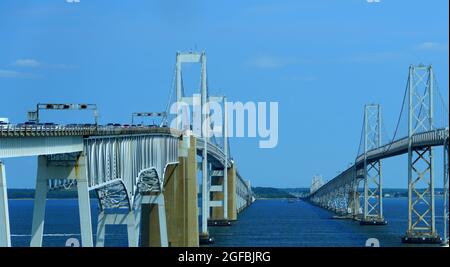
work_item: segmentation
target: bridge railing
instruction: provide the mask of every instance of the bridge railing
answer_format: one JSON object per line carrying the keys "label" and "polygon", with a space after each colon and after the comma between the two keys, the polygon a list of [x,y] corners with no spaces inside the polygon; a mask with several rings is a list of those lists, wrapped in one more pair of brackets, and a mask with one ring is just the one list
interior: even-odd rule
{"label": "bridge railing", "polygon": [[[408,145],[408,137],[403,137],[383,146],[371,150],[367,152],[367,158],[369,161],[373,159],[378,159],[398,154],[407,149]],[[449,133],[449,128],[442,128],[434,130],[420,133],[413,135],[412,138],[412,143],[414,146],[429,145],[441,145],[443,141],[448,137]],[[364,160],[364,154],[360,154],[356,159],[356,165],[362,164]]]}
{"label": "bridge railing", "polygon": [[149,127],[145,126],[141,127],[106,126],[98,126],[92,125],[88,126],[76,125],[72,126],[66,125],[18,125],[9,124],[5,125],[0,125],[0,137],[10,137],[33,136],[83,136],[106,135],[118,135],[135,134],[158,133],[173,134],[178,136],[182,134],[179,131],[165,127]]}
{"label": "bridge railing", "polygon": [[[213,155],[214,158],[219,159],[223,161],[225,159],[225,155],[222,149],[218,146],[210,142],[209,141],[207,147],[209,155],[210,154]],[[202,138],[198,138],[197,141],[197,147],[201,149],[203,149],[204,145],[204,141]],[[226,167],[231,167],[232,162],[228,159],[227,164],[229,165]]]}
{"label": "bridge railing", "polygon": [[[364,162],[364,154],[360,154],[356,159],[355,164],[350,167],[331,180],[326,183],[312,194],[311,193],[310,197],[326,193],[333,190],[341,184],[348,184],[350,180],[358,177],[362,178],[363,172],[356,168]],[[367,158],[369,161],[392,156],[397,155],[408,149],[408,137],[404,137],[385,145],[367,152]],[[414,146],[437,145],[442,145],[445,140],[448,140],[449,132],[449,127],[415,134],[412,138],[412,143]]]}
{"label": "bridge railing", "polygon": [[236,185],[237,205],[238,212],[242,211],[244,209],[250,205],[253,201],[253,193],[249,182],[242,178],[238,172],[236,172],[236,175],[238,179],[236,181],[237,185]]}

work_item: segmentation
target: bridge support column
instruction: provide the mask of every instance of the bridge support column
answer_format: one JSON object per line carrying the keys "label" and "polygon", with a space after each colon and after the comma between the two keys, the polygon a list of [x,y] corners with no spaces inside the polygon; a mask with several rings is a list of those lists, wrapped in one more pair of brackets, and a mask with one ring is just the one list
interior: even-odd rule
{"label": "bridge support column", "polygon": [[202,180],[201,187],[202,191],[201,218],[201,227],[200,240],[209,240],[208,223],[210,207],[210,202],[209,181],[209,166],[207,158],[207,141],[208,140],[204,139],[205,145],[203,149],[202,162]]}
{"label": "bridge support column", "polygon": [[79,207],[80,225],[81,235],[82,247],[93,247],[93,236],[91,216],[90,199],[88,187],[88,183],[87,179],[81,179],[77,181],[78,201]]}
{"label": "bridge support column", "polygon": [[143,196],[143,201],[142,212],[143,216],[142,221],[143,228],[142,229],[142,246],[159,247],[168,247],[168,237],[166,216],[164,194],[160,194],[158,195],[147,195]]}
{"label": "bridge support column", "polygon": [[[48,187],[48,179],[71,179],[77,181],[77,186],[79,209],[80,216],[81,242],[82,246],[89,247],[93,247],[92,224],[91,219],[90,200],[88,186],[85,157],[83,155],[79,155],[75,160],[68,160],[64,158],[65,154],[54,156],[56,157],[60,156],[63,158],[49,160],[47,156],[42,155],[38,157],[38,165],[36,185],[35,200],[33,212],[32,235],[30,246],[37,247],[42,246],[42,240],[45,221],[45,206]],[[57,164],[53,164],[54,160]]]}
{"label": "bridge support column", "polygon": [[30,247],[41,247],[42,245],[44,225],[45,223],[45,217],[46,199],[48,190],[47,173],[46,174],[47,166],[47,160],[46,156],[38,156],[38,164],[34,202],[33,212],[32,227]]}
{"label": "bridge support column", "polygon": [[224,214],[224,205],[226,200],[225,198],[224,187],[225,187],[223,174],[223,172],[221,176],[212,176],[211,187],[211,191],[212,203],[217,203],[221,202],[223,204],[216,206],[211,206],[211,218],[210,225],[218,225],[219,221],[224,221],[228,218],[228,214]]}
{"label": "bridge support column", "polygon": [[405,243],[440,243],[441,240],[437,233],[435,225],[435,197],[434,193],[433,160],[433,154],[432,147],[424,147],[426,148],[412,149],[408,154],[408,227],[406,235],[401,239]]}
{"label": "bridge support column", "polygon": [[361,222],[362,225],[383,225],[387,224],[383,216],[383,204],[382,181],[381,162],[379,161],[369,163],[365,162],[364,183],[364,210],[363,219]]}
{"label": "bridge support column", "polygon": [[165,184],[164,189],[167,217],[168,242],[170,247],[197,247],[199,244],[198,213],[197,176],[196,139],[185,135],[179,142],[179,153],[178,164],[174,165],[168,165],[165,171]]}
{"label": "bridge support column", "polygon": [[101,211],[98,215],[97,227],[96,242],[96,247],[104,247],[105,243],[106,224],[106,215],[104,211]]}
{"label": "bridge support column", "polygon": [[237,184],[236,168],[235,164],[233,163],[231,167],[232,168],[228,168],[228,213],[228,219],[233,221],[238,219],[237,218],[237,203],[236,182]]}
{"label": "bridge support column", "polygon": [[349,198],[348,201],[349,212],[353,217],[355,220],[360,214],[360,195],[358,191],[354,189],[349,193],[348,198]]}
{"label": "bridge support column", "polygon": [[98,216],[97,232],[96,247],[104,247],[105,241],[105,235],[106,225],[127,225],[128,243],[129,247],[137,247],[139,240],[139,235],[136,234],[136,227],[137,223],[135,219],[135,211],[130,211],[125,214],[118,214],[116,213],[112,214],[108,214],[104,212],[106,211],[101,211]]}
{"label": "bridge support column", "polygon": [[7,190],[5,166],[0,160],[0,247],[10,247],[11,245],[10,227],[9,218],[9,214],[8,201]]}

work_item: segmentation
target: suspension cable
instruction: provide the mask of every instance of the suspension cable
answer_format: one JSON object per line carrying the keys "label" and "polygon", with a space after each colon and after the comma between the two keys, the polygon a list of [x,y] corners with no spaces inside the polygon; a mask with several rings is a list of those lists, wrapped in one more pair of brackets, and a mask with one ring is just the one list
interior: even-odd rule
{"label": "suspension cable", "polygon": [[168,123],[168,118],[170,110],[170,106],[173,100],[173,93],[176,89],[175,80],[176,82],[176,66],[174,69],[174,74],[172,80],[172,89],[170,91],[168,100],[165,111],[166,113],[165,117],[162,121]]}
{"label": "suspension cable", "polygon": [[362,153],[360,153],[363,140],[365,122],[365,116],[363,116],[363,121],[361,130],[360,139],[360,140],[358,148],[357,154],[355,158],[355,159]]}
{"label": "suspension cable", "polygon": [[394,134],[391,141],[390,142],[389,146],[387,148],[384,152],[388,151],[391,147],[393,143],[398,132],[401,120],[403,113],[406,100],[407,96],[407,94],[410,82],[410,78],[408,74],[408,78],[405,90],[404,92],[403,101],[399,117],[397,123],[394,133]]}

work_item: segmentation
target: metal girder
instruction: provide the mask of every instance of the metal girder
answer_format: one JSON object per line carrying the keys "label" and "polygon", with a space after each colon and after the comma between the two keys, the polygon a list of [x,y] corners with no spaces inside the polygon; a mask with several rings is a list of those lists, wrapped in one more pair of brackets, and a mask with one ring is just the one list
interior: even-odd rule
{"label": "metal girder", "polygon": [[369,162],[367,159],[367,152],[381,146],[381,110],[380,105],[377,104],[365,105],[364,120],[364,200],[364,211],[363,222],[373,222],[375,223],[384,222],[383,213],[383,204],[382,183],[381,160]]}
{"label": "metal girder", "polygon": [[32,156],[56,154],[79,152],[83,151],[83,136],[35,136],[33,137],[14,137],[0,138],[0,158]]}
{"label": "metal girder", "polygon": [[127,189],[125,185],[121,179],[102,187],[96,189],[97,195],[99,200],[100,210],[102,211],[106,209],[120,209],[122,208],[131,209],[132,203],[131,196],[127,194]]}
{"label": "metal girder", "polygon": [[433,147],[427,146],[416,148],[412,145],[412,135],[422,132],[432,131],[434,129],[433,120],[433,73],[431,65],[427,67],[419,66],[410,66],[409,72],[408,123],[408,227],[406,235],[403,239],[404,242],[413,242],[417,240],[421,240],[421,242],[437,242],[439,237],[436,231],[435,220],[435,207],[434,178]]}
{"label": "metal girder", "polygon": [[[85,140],[85,151],[87,159],[87,170],[90,188],[98,187],[114,180],[122,179],[130,195],[135,193],[136,180],[141,170],[154,167],[158,173],[163,173],[167,163],[178,161],[178,138],[170,136],[166,136],[140,135],[142,136],[112,137],[106,138],[102,137],[94,138],[89,138]],[[163,177],[160,176],[160,184],[164,184]]]}

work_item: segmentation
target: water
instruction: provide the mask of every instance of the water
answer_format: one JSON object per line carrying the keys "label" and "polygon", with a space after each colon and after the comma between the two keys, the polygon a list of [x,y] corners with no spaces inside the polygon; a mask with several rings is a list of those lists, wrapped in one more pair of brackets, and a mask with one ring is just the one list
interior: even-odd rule
{"label": "water", "polygon": [[[210,232],[217,242],[213,246],[271,246],[294,247],[346,247],[365,246],[366,240],[370,238],[377,238],[382,246],[407,246],[401,243],[401,236],[405,234],[407,227],[407,209],[408,203],[407,198],[384,199],[384,210],[385,218],[389,221],[387,226],[362,226],[356,221],[340,219],[332,219],[333,213],[305,202],[301,201],[290,203],[286,200],[258,200],[252,206],[241,213],[237,222],[231,227],[211,228]],[[442,199],[436,199],[436,226],[442,236],[443,230],[443,210]]]}
{"label": "water", "polygon": [[[289,203],[285,200],[259,200],[240,214],[237,222],[231,227],[210,227],[210,233],[215,239],[215,246],[242,246],[253,247],[264,246],[319,247],[335,247],[364,246],[367,238],[377,238],[383,246],[403,246],[399,238],[404,234],[407,226],[407,198],[384,199],[384,210],[388,225],[384,226],[360,226],[358,222],[347,220],[331,219],[332,213],[302,201]],[[67,239],[72,237],[80,239],[78,207],[77,200],[71,199],[63,200],[48,200],[46,210],[46,220],[43,243],[44,246],[64,246]],[[10,200],[10,209],[12,242],[12,246],[28,246],[30,241],[31,223],[33,204],[33,200]],[[106,237],[105,246],[116,246],[123,247],[127,246],[126,226],[108,226],[106,230]],[[442,199],[438,198],[436,202],[436,225],[441,235],[443,230],[442,205]],[[92,199],[93,228],[95,240],[97,201]]]}
{"label": "water", "polygon": [[[43,242],[43,246],[58,247],[65,246],[67,239],[74,238],[81,240],[79,223],[78,202],[76,199],[47,199]],[[12,246],[29,246],[31,238],[32,212],[33,210],[33,200],[10,200],[9,203]],[[124,247],[128,246],[127,237],[126,226],[122,225],[118,226],[107,225],[106,227],[105,246]],[[91,200],[91,209],[94,237],[95,243],[98,208],[97,200]]]}

